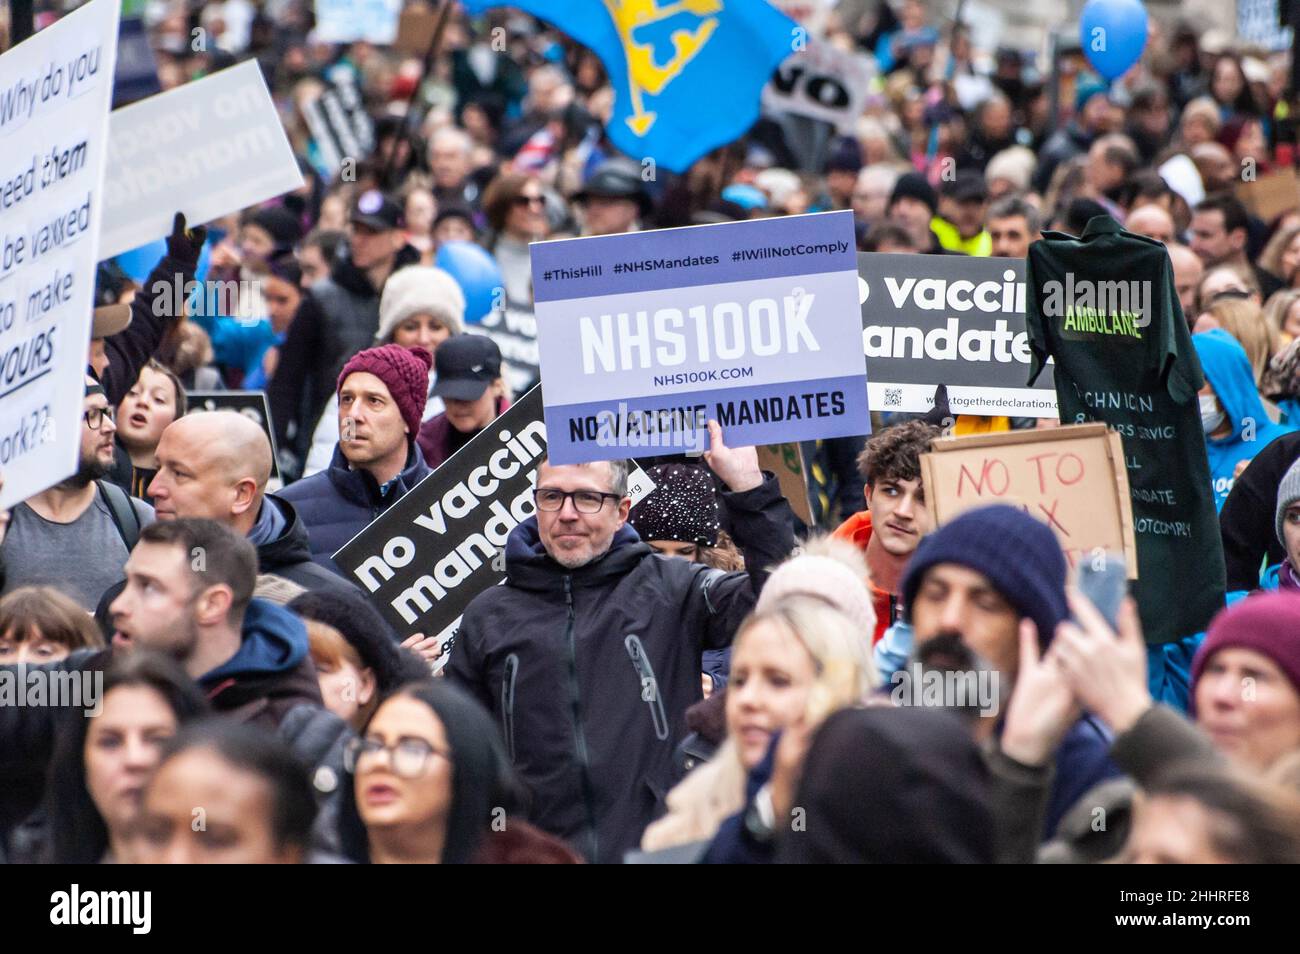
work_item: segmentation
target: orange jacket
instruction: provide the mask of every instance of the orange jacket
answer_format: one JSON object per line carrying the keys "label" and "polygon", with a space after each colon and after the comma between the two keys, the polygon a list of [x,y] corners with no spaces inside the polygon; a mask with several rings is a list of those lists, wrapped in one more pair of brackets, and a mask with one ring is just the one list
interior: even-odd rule
{"label": "orange jacket", "polygon": [[[865,553],[872,534],[871,516],[869,511],[863,511],[850,516],[832,533],[832,537],[849,541]],[[897,599],[893,595],[869,582],[876,616],[876,625],[873,637],[873,645],[880,639],[893,620],[893,609]]]}

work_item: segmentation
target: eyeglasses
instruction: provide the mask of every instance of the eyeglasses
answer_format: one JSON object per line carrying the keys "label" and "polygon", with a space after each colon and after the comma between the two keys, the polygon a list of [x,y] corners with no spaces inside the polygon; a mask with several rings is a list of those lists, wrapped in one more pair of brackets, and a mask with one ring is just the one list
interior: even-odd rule
{"label": "eyeglasses", "polygon": [[545,203],[544,197],[538,196],[518,195],[513,200],[514,205],[520,207],[535,205],[539,207],[544,207]]}
{"label": "eyeglasses", "polygon": [[611,493],[588,491],[565,492],[553,489],[542,488],[535,491],[535,501],[539,510],[547,512],[557,512],[562,510],[566,499],[571,499],[577,512],[585,514],[595,514],[601,510],[606,498],[618,501],[622,499],[622,495]]}
{"label": "eyeglasses", "polygon": [[109,422],[113,422],[115,418],[114,411],[109,407],[98,408],[93,406],[85,411],[83,418],[88,427],[93,430],[99,430],[102,424],[102,419],[107,418]]}
{"label": "eyeglasses", "polygon": [[373,757],[382,751],[387,753],[390,766],[393,772],[401,778],[414,779],[423,775],[429,758],[435,755],[441,756],[450,760],[451,756],[449,752],[437,749],[421,738],[403,736],[394,745],[388,745],[375,738],[353,738],[344,749],[344,766],[347,771],[354,774],[362,757]]}

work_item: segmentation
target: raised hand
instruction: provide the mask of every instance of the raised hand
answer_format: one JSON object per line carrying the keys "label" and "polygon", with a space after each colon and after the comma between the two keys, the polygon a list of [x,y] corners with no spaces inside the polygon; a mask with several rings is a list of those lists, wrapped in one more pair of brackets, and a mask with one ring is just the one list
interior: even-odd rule
{"label": "raised hand", "polygon": [[703,452],[706,463],[732,492],[742,492],[755,489],[763,483],[763,475],[758,463],[757,452],[754,447],[729,448],[725,443],[720,425],[713,419],[707,424],[710,437],[710,450]]}
{"label": "raised hand", "polygon": [[1001,741],[1001,748],[1004,753],[1024,765],[1041,766],[1049,761],[1066,733],[1080,716],[1080,708],[1052,648],[1048,653],[1040,655],[1036,628],[1032,621],[1022,619],[1019,629],[1019,670],[1009,703]]}

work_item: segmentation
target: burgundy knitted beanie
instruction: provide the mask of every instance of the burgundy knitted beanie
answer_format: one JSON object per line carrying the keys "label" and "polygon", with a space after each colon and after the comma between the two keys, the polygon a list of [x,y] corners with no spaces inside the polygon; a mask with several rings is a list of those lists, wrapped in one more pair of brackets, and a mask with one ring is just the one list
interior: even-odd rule
{"label": "burgundy knitted beanie", "polygon": [[356,372],[369,372],[384,382],[393,398],[409,431],[409,439],[413,441],[418,434],[428,394],[428,379],[433,360],[431,353],[421,346],[407,348],[394,343],[357,352],[344,366],[337,380],[336,391],[341,391],[344,382],[349,375]]}

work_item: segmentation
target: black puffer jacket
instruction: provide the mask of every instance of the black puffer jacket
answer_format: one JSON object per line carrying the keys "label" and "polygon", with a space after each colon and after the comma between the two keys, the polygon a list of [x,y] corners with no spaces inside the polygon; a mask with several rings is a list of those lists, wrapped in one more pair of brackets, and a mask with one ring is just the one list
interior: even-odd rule
{"label": "black puffer jacket", "polygon": [[[350,357],[371,346],[378,327],[378,310],[381,288],[375,288],[366,273],[345,257],[334,264],[329,278],[314,285],[304,296],[280,351],[279,363],[266,391],[286,479],[295,478],[301,471],[317,421],[333,393],[339,372]],[[419,253],[407,244],[396,254],[394,270],[419,262]]]}
{"label": "black puffer jacket", "polygon": [[771,474],[762,486],[744,493],[722,493],[736,542],[746,554],[747,571],[725,573],[694,562],[657,556],[628,525],[618,531],[608,552],[590,564],[571,571],[549,558],[540,541],[535,517],[522,522],[510,535],[506,549],[507,581],[478,596],[467,608],[447,670],[449,678],[470,690],[499,719],[511,759],[533,797],[527,820],[568,841],[591,860],[616,863],[639,842],[644,827],[663,811],[665,795],[677,779],[673,750],[686,734],[685,709],[701,698],[701,652],[728,645],[742,619],[752,609],[769,568],[793,549],[793,515]]}

